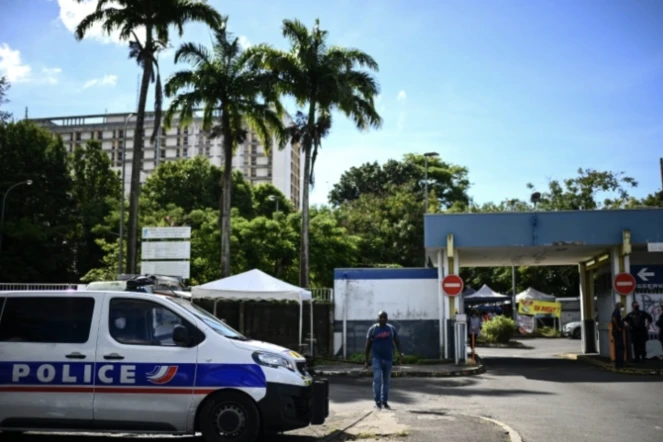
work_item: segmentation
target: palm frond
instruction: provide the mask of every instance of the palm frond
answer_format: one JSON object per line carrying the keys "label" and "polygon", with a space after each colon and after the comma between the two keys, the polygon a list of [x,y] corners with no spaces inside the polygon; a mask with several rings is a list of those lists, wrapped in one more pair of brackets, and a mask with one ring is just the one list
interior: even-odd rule
{"label": "palm frond", "polygon": [[325,55],[325,57],[329,62],[336,63],[345,66],[345,68],[349,70],[358,67],[364,67],[377,72],[379,71],[379,66],[375,59],[366,53],[357,49],[334,46],[330,48]]}
{"label": "palm frond", "polygon": [[285,38],[289,39],[294,46],[302,47],[307,46],[311,39],[309,32],[305,25],[298,19],[283,19],[282,33]]}
{"label": "palm frond", "polygon": [[176,27],[180,36],[183,36],[184,25],[189,22],[201,22],[213,29],[219,27],[222,21],[222,17],[216,9],[204,1],[198,0],[179,0],[174,8],[163,8],[168,10],[164,12],[163,22],[172,22]]}
{"label": "palm frond", "polygon": [[119,29],[123,26],[127,16],[127,12],[123,9],[109,8],[100,10],[98,9],[84,18],[78,25],[74,33],[76,40],[80,41],[84,38],[86,34],[92,27],[95,23],[102,23],[103,30],[108,34],[117,29]]}
{"label": "palm frond", "polygon": [[205,64],[210,64],[210,60],[211,56],[207,48],[202,45],[193,43],[183,43],[177,51],[174,59],[175,63],[182,61],[192,64],[195,68]]}
{"label": "palm frond", "polygon": [[168,98],[173,96],[182,89],[187,89],[194,88],[197,83],[197,76],[195,72],[186,70],[188,71],[180,71],[175,73],[170,76],[166,83],[165,88],[165,93]]}

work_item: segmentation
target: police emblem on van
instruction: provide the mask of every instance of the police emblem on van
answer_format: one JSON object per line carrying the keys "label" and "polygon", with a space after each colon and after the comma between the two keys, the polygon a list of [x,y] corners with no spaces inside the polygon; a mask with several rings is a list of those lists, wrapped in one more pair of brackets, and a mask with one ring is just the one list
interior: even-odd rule
{"label": "police emblem on van", "polygon": [[160,385],[166,384],[173,380],[176,375],[178,370],[178,366],[155,366],[155,368],[150,372],[146,374],[146,378],[150,383]]}

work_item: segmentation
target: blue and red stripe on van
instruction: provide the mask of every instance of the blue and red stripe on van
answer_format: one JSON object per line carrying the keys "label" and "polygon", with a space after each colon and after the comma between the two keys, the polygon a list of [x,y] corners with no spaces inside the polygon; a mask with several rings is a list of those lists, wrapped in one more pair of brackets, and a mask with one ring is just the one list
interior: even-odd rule
{"label": "blue and red stripe on van", "polygon": [[219,388],[266,388],[267,383],[263,370],[257,364],[220,364],[128,363],[42,362],[16,362],[0,362],[0,392],[95,393],[173,394],[207,394]]}

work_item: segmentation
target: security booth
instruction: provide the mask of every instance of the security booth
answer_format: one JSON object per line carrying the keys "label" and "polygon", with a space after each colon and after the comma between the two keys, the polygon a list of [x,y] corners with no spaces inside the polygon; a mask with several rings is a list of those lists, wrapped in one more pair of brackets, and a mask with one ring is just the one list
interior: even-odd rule
{"label": "security booth", "polygon": [[603,356],[610,356],[610,318],[616,302],[621,301],[628,313],[639,289],[637,277],[631,266],[647,278],[647,271],[642,272],[643,266],[660,266],[663,278],[663,252],[663,228],[663,209],[577,211],[439,214],[427,214],[424,218],[424,242],[428,261],[437,269],[437,286],[440,354],[444,358],[454,357],[455,329],[455,312],[464,313],[464,305],[458,298],[457,286],[464,284],[458,275],[461,267],[540,266],[577,265],[579,270],[582,331],[581,347],[582,353],[598,353]]}

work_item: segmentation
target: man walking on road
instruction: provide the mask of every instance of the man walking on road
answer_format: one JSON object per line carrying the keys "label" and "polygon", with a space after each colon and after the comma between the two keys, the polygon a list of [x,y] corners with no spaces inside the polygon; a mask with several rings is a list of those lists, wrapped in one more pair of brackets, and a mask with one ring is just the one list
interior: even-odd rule
{"label": "man walking on road", "polygon": [[380,408],[391,409],[388,402],[391,373],[394,357],[393,348],[395,343],[400,355],[400,363],[403,363],[403,354],[396,329],[388,323],[388,316],[386,312],[382,311],[378,315],[378,322],[369,328],[367,335],[367,340],[365,350],[365,367],[368,368],[369,364],[369,357],[372,351],[372,356],[371,360],[372,364],[374,397],[376,408]]}
{"label": "man walking on road", "polygon": [[648,313],[640,310],[638,302],[634,301],[632,304],[632,312],[629,313],[624,320],[630,327],[631,331],[631,339],[634,349],[634,358],[635,362],[646,362],[646,343],[648,339],[648,329],[653,320],[652,316]]}

